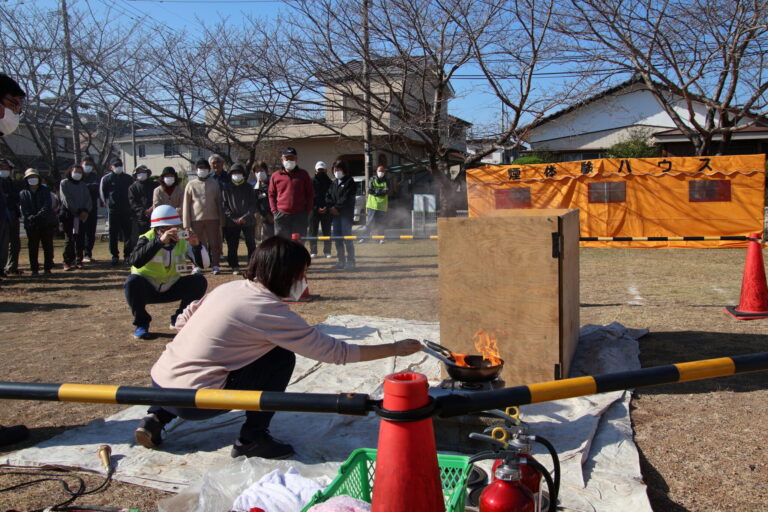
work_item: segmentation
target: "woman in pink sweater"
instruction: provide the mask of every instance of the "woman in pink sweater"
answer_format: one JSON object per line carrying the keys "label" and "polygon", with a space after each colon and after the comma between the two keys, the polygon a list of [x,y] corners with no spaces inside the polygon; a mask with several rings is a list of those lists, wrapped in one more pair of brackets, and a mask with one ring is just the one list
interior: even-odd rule
{"label": "woman in pink sweater", "polygon": [[[179,332],[151,369],[152,385],[164,388],[205,388],[273,391],[284,391],[290,380],[295,364],[295,353],[323,362],[341,364],[414,354],[421,349],[419,341],[408,339],[389,344],[364,346],[346,343],[323,333],[308,324],[280,299],[285,297],[300,296],[306,286],[306,272],[311,262],[310,255],[302,244],[279,237],[273,237],[263,242],[255,251],[249,263],[245,279],[223,284],[198,301],[192,303],[177,319],[175,325]],[[232,449],[232,456],[256,456],[266,458],[283,458],[293,454],[293,448],[272,438],[267,430],[274,412],[246,411],[246,420]],[[192,420],[206,419],[228,411],[152,406],[135,431],[135,442],[152,449],[162,443],[162,428],[176,417]]]}

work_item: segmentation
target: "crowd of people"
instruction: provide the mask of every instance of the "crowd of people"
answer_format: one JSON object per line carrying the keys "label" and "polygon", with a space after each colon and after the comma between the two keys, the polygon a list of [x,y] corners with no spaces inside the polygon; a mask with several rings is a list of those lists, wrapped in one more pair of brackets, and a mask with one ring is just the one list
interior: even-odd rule
{"label": "crowd of people", "polygon": [[[156,177],[146,165],[139,165],[128,174],[121,159],[112,160],[102,177],[97,171],[94,159],[89,156],[68,168],[57,187],[50,186],[45,176],[34,168],[27,168],[19,180],[11,160],[0,156],[0,189],[5,228],[0,235],[0,276],[23,274],[18,264],[20,249],[20,226],[24,227],[28,240],[30,271],[32,275],[51,274],[54,269],[53,241],[58,229],[63,232],[65,240],[62,261],[63,271],[77,270],[94,261],[93,250],[96,238],[99,204],[107,210],[108,239],[112,265],[130,264],[131,255],[140,237],[149,230],[152,212],[161,205],[172,206],[181,217],[183,227],[194,232],[210,256],[210,269],[213,274],[222,273],[223,258],[233,274],[241,274],[238,246],[244,240],[249,259],[259,242],[275,235],[286,237],[346,236],[351,235],[355,210],[356,186],[343,161],[338,160],[329,168],[322,160],[316,163],[313,177],[299,166],[297,151],[289,147],[282,152],[280,167],[270,175],[268,163],[260,160],[248,167],[236,162],[227,170],[224,158],[218,155],[196,161],[194,175],[185,185],[174,167],[165,167]],[[368,187],[366,235],[384,232],[383,220],[391,190],[384,166],[378,168]],[[355,269],[355,249],[351,240],[336,240],[337,269]],[[332,243],[324,240],[321,255],[332,258]],[[311,258],[318,257],[318,241],[312,240],[310,245]],[[192,273],[200,273],[203,269],[195,264]],[[39,259],[40,245],[43,253],[42,268]],[[119,245],[122,240],[122,259]]]}

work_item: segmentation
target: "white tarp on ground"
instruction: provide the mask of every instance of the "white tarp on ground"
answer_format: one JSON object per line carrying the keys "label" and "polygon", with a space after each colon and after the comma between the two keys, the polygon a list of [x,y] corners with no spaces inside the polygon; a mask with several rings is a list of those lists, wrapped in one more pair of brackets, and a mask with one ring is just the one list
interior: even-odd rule
{"label": "white tarp on ground", "polygon": [[[317,479],[323,486],[335,475],[341,463],[355,447],[376,447],[378,420],[374,415],[359,417],[324,414],[277,413],[270,428],[274,436],[289,441],[298,454],[288,461],[248,460],[232,461],[229,451],[238,434],[243,412],[233,412],[202,422],[174,422],[168,430],[161,450],[148,450],[133,443],[133,432],[147,408],[135,405],[109,417],[63,433],[34,447],[7,454],[3,463],[22,465],[56,464],[102,471],[96,452],[101,444],[111,444],[117,480],[177,492],[189,487],[185,501],[192,499],[197,489],[214,494],[237,492],[237,489],[216,490],[216,471],[241,472],[242,489],[275,469],[285,471],[292,465],[304,476]],[[560,454],[563,473],[560,504],[567,510],[589,511],[618,510],[644,512],[651,511],[640,472],[637,450],[632,439],[628,392],[615,392],[522,407],[522,418],[531,425],[532,432],[551,440]],[[394,358],[339,367],[297,357],[296,371],[287,391],[333,393],[354,391],[380,398],[383,376],[396,371],[415,371],[427,375],[432,385],[440,381],[440,362],[420,353],[404,358]],[[606,326],[584,326],[571,375],[593,374],[639,368],[637,339],[647,331],[627,330],[617,323]],[[439,324],[404,320],[346,315],[330,317],[318,326],[322,331],[339,338],[363,344],[385,343],[405,338],[439,340]],[[194,506],[177,503],[175,510],[195,510]],[[200,507],[199,511],[214,512],[211,508]],[[548,466],[547,456],[540,458]]]}

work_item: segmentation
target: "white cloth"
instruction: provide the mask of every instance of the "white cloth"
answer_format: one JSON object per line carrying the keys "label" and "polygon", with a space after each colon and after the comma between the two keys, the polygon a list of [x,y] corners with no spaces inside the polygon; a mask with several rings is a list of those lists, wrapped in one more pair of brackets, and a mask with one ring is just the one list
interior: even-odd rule
{"label": "white cloth", "polygon": [[251,508],[258,507],[270,512],[300,512],[318,491],[322,491],[323,487],[313,480],[301,476],[295,468],[291,467],[284,473],[276,470],[269,473],[247,488],[235,501],[233,505],[233,510],[239,512],[248,512]]}
{"label": "white cloth", "polygon": [[347,496],[342,495],[331,498],[324,503],[320,503],[311,507],[307,512],[370,512],[371,508],[371,505],[361,500]]}

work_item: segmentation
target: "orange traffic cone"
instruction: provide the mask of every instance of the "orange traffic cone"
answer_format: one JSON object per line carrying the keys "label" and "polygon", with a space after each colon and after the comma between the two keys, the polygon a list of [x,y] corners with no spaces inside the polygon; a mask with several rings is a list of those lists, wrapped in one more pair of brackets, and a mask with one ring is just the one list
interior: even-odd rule
{"label": "orange traffic cone", "polygon": [[[441,512],[445,510],[440,477],[432,419],[428,418],[416,421],[392,421],[381,418],[372,501],[372,512],[416,511],[421,512]],[[425,407],[429,402],[427,378],[423,375],[415,373],[390,374],[385,378],[383,408],[392,411],[405,411]]]}
{"label": "orange traffic cone", "polygon": [[749,242],[742,283],[739,305],[735,307],[731,306],[725,308],[726,312],[735,318],[740,320],[759,319],[768,318],[768,286],[766,282],[766,277],[759,232],[748,235],[753,239]]}
{"label": "orange traffic cone", "polygon": [[[283,299],[283,302],[288,303],[297,303],[310,302],[320,297],[320,295],[313,295],[309,293],[309,287],[307,284],[307,287],[299,298],[298,300]],[[300,233],[293,233],[291,238],[295,241],[301,243]]]}

